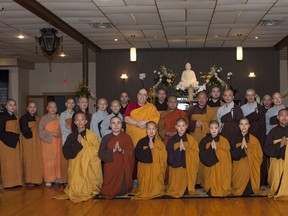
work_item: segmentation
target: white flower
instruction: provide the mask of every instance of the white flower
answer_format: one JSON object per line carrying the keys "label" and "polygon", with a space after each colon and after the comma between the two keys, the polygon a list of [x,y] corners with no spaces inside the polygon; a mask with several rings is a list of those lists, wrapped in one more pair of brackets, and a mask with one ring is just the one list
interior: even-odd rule
{"label": "white flower", "polygon": [[230,76],[227,76],[228,81],[230,78],[231,80]]}
{"label": "white flower", "polygon": [[156,71],[155,69],[153,72],[154,74],[158,72]]}
{"label": "white flower", "polygon": [[167,79],[167,82],[170,83],[172,81],[169,79]]}
{"label": "white flower", "polygon": [[146,74],[144,73],[140,73],[139,75],[139,79],[144,81],[145,77],[146,79]]}
{"label": "white flower", "polygon": [[159,75],[160,75],[160,72],[156,73]]}

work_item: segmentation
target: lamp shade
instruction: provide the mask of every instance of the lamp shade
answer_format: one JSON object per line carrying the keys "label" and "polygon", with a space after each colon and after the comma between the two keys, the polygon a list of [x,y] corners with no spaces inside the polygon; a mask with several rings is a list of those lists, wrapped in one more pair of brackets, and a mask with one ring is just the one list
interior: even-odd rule
{"label": "lamp shade", "polygon": [[37,38],[36,36],[36,38],[38,41],[43,52],[49,56],[53,56],[58,50],[60,46],[62,40],[63,39],[57,36],[56,35],[58,31],[56,29],[52,28],[43,28],[39,31],[41,32],[41,37]]}
{"label": "lamp shade", "polygon": [[238,61],[242,61],[243,59],[243,47],[241,46],[237,46],[236,51],[236,60]]}
{"label": "lamp shade", "polygon": [[137,60],[137,51],[135,47],[131,47],[130,50],[130,61],[132,62],[136,62]]}

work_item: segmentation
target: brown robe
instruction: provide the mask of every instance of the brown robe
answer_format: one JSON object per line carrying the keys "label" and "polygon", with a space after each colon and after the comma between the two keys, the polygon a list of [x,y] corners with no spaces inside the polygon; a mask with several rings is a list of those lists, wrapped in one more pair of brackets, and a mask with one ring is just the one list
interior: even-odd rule
{"label": "brown robe", "polygon": [[[133,189],[133,178],[132,178],[134,167],[134,146],[130,137],[125,132],[121,132],[116,136],[112,133],[105,135],[101,141],[99,150],[98,154],[100,159],[104,162],[103,171],[104,174],[103,179],[103,183],[101,193],[102,196],[107,199],[111,199],[118,195],[125,195]],[[121,149],[123,149],[123,152],[117,152],[119,151],[113,153],[113,149],[117,141],[118,141]]]}
{"label": "brown robe", "polygon": [[159,122],[158,126],[159,134],[162,139],[162,140],[164,143],[166,145],[170,137],[166,135],[166,132],[175,132],[177,131],[175,127],[176,123],[179,118],[182,118],[186,120],[187,124],[189,123],[187,115],[183,110],[175,109],[177,110],[170,110],[164,111],[161,113]]}
{"label": "brown robe", "polygon": [[225,137],[231,143],[235,143],[238,135],[240,131],[239,126],[239,122],[242,117],[243,119],[243,113],[241,109],[238,105],[234,104],[233,111],[233,115],[232,117],[231,111],[227,113],[221,117],[221,122],[224,123],[224,126],[221,131],[221,135]]}
{"label": "brown robe", "polygon": [[40,121],[38,117],[32,116],[28,113],[27,113],[20,118],[21,139],[23,166],[23,171],[25,184],[26,183],[41,184],[43,180],[42,167],[42,152],[38,129],[39,127],[39,121]]}
{"label": "brown robe", "polygon": [[22,170],[21,157],[19,140],[19,136],[20,132],[18,120],[14,114],[10,115],[8,112],[4,112],[4,113],[0,115],[0,156],[1,174],[3,187],[6,188],[22,185]]}

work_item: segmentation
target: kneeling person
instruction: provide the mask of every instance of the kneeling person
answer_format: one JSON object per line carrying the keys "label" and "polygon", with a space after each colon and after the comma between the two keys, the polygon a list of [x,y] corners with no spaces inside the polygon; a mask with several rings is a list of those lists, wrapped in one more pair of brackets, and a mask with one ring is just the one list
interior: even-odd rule
{"label": "kneeling person", "polygon": [[259,141],[256,137],[249,133],[250,124],[248,118],[242,118],[239,123],[241,134],[237,138],[236,144],[231,143],[231,154],[233,162],[232,177],[232,194],[236,195],[245,196],[249,196],[253,193],[257,195],[265,195],[265,191],[259,191],[260,185],[260,169],[263,157],[263,153]]}
{"label": "kneeling person", "polygon": [[68,184],[64,191],[66,195],[64,198],[69,199],[74,202],[79,202],[88,200],[100,193],[102,185],[102,178],[101,161],[98,156],[99,142],[96,134],[89,130],[85,128],[87,122],[85,114],[80,112],[75,115],[75,120],[74,122],[77,127],[77,131],[73,131],[68,137],[63,147],[63,153],[66,158],[69,159]]}
{"label": "kneeling person", "polygon": [[122,131],[122,125],[120,117],[115,116],[110,119],[110,125],[112,132],[106,135],[102,138],[98,155],[100,159],[104,162],[104,171],[103,184],[101,194],[105,199],[111,199],[116,196],[125,195],[133,189],[133,181],[134,157],[134,146],[130,136],[123,132]]}
{"label": "kneeling person", "polygon": [[197,141],[190,135],[186,133],[187,126],[187,122],[183,118],[179,118],[176,123],[177,134],[170,138],[166,146],[168,154],[169,176],[168,184],[167,189],[167,195],[177,198],[181,197],[187,192],[191,195],[195,195],[195,186],[198,169],[199,161],[199,149]]}
{"label": "kneeling person", "polygon": [[230,183],[231,185],[231,176],[232,168],[230,152],[230,145],[227,139],[220,135],[219,132],[220,127],[218,121],[210,121],[209,128],[210,134],[207,134],[201,141],[199,145],[200,151],[200,159],[204,166],[203,173],[203,188],[209,195],[214,196],[221,197],[229,195],[231,190]]}
{"label": "kneeling person", "polygon": [[139,140],[136,146],[135,151],[135,155],[138,162],[138,172],[137,174],[139,186],[139,191],[133,199],[149,199],[162,196],[164,195],[165,188],[164,181],[167,159],[167,154],[164,143],[156,136],[157,128],[156,123],[152,121],[146,123],[146,130],[147,136]]}

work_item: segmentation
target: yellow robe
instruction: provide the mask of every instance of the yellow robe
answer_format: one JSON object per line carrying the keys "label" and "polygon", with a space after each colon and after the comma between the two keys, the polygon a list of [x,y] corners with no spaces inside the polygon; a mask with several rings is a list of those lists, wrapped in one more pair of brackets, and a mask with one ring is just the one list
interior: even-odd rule
{"label": "yellow robe", "polygon": [[[160,116],[160,115],[156,108],[153,104],[147,102],[145,105],[139,108],[132,110],[130,114],[130,118],[136,121],[143,121],[143,120],[147,122],[149,121],[153,121],[157,124],[159,120]],[[136,126],[132,125],[126,124],[126,133],[130,136],[135,147],[140,139],[146,136],[146,128],[142,129]]]}
{"label": "yellow robe", "polygon": [[86,129],[86,137],[83,138],[81,142],[83,148],[77,155],[74,159],[69,159],[68,180],[68,184],[64,191],[65,193],[64,195],[56,196],[55,199],[69,199],[76,203],[88,200],[92,198],[96,195],[100,193],[102,186],[103,179],[102,176],[101,161],[98,155],[99,145],[99,141],[96,135],[91,130]]}
{"label": "yellow robe", "polygon": [[[151,150],[153,162],[151,163],[146,163],[138,162],[138,171],[137,175],[139,186],[139,192],[132,199],[136,200],[147,199],[151,199],[157,197],[163,196],[165,193],[165,186],[164,181],[167,162],[167,152],[164,143],[160,139],[156,137],[154,143],[155,147]],[[147,145],[145,148],[149,148]]]}
{"label": "yellow robe", "polygon": [[[190,195],[194,195],[196,194],[195,189],[196,179],[199,163],[199,149],[197,141],[191,136],[188,134],[186,134],[188,142],[184,142],[185,149],[186,163],[186,168],[181,167],[175,168],[171,168],[173,167],[169,166],[169,178],[166,193],[166,195],[178,198],[183,196],[187,187],[188,187],[188,191]],[[178,143],[174,144],[174,150],[176,150],[180,145],[179,141]]]}
{"label": "yellow robe", "polygon": [[[204,114],[192,114],[190,118],[194,121],[202,121],[202,126],[200,127],[195,127],[195,131],[189,133],[196,139],[197,143],[201,143],[199,142],[205,137],[208,132],[209,134],[209,124],[211,120],[217,120],[217,118],[216,113],[214,109],[207,105],[206,106],[206,113]],[[199,165],[197,177],[196,184],[202,184],[203,182],[203,172],[204,166],[200,161]]]}
{"label": "yellow robe", "polygon": [[[210,189],[212,196],[216,196],[220,197],[229,195],[231,192],[231,177],[232,167],[230,151],[230,145],[227,139],[220,135],[218,143],[217,141],[216,144],[216,150],[215,152],[217,157],[219,161],[214,165],[210,167],[204,166],[203,173],[203,188],[207,193]],[[206,149],[210,148],[211,142],[206,144]]]}
{"label": "yellow robe", "polygon": [[[249,137],[249,143],[247,144],[248,148],[245,151],[248,157],[242,158],[238,161],[233,161],[232,176],[232,194],[241,196],[243,193],[249,181],[250,180],[253,193],[257,195],[268,195],[263,191],[259,191],[260,185],[260,169],[263,157],[263,154],[261,146],[257,138],[254,136],[250,134]],[[236,148],[237,148],[242,145],[239,142],[237,145],[236,143]]]}
{"label": "yellow robe", "polygon": [[[286,145],[285,158],[285,160],[282,159],[270,158],[270,165],[268,175],[268,182],[270,186],[270,191],[268,195],[268,197],[273,198],[276,200],[288,200],[288,149]],[[282,140],[280,139],[278,140],[273,140],[274,144],[278,143]],[[288,142],[288,138],[286,138],[287,140]],[[281,177],[282,175],[282,179],[281,181]]]}

